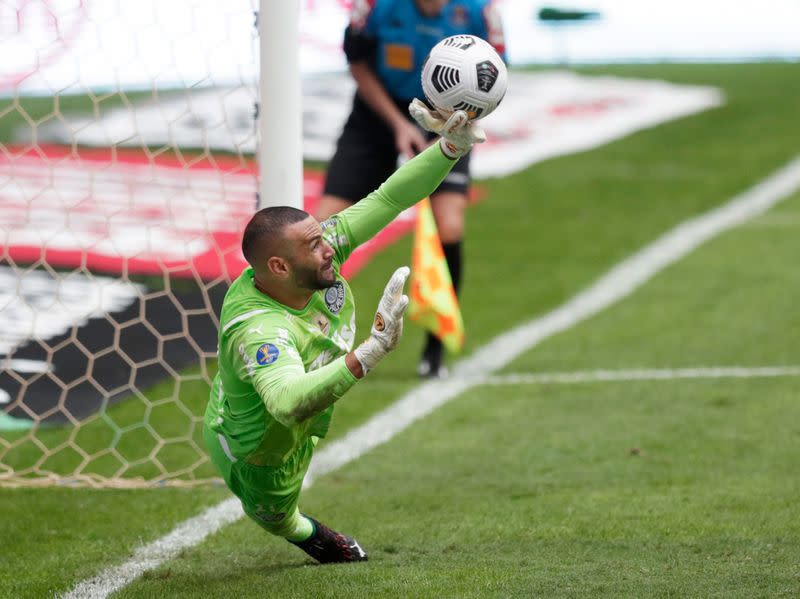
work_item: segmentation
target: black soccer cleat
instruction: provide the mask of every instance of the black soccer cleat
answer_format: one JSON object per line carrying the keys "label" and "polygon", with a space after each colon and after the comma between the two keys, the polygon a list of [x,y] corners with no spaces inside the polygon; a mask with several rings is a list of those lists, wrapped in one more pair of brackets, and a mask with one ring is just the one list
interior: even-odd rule
{"label": "black soccer cleat", "polygon": [[443,363],[443,346],[440,340],[432,335],[428,335],[427,342],[417,367],[417,374],[422,378],[445,378],[449,375],[447,367]]}
{"label": "black soccer cleat", "polygon": [[364,561],[368,560],[367,554],[354,538],[336,532],[309,516],[305,516],[311,521],[314,527],[314,532],[309,539],[299,542],[290,541],[320,563],[338,563]]}

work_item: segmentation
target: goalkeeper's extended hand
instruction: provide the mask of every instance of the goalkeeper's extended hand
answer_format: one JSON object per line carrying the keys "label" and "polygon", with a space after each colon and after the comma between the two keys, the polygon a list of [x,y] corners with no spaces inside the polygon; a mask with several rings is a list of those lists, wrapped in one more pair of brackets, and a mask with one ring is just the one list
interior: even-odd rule
{"label": "goalkeeper's extended hand", "polygon": [[470,122],[467,115],[464,111],[456,111],[445,120],[437,113],[432,112],[423,102],[416,98],[409,104],[409,113],[420,126],[424,129],[441,135],[440,145],[444,154],[451,159],[456,159],[469,152],[475,143],[482,143],[487,139],[484,130],[474,122]]}
{"label": "goalkeeper's extended hand", "polygon": [[404,285],[410,273],[410,269],[406,265],[397,269],[390,279],[379,302],[369,337],[355,349],[354,353],[365,375],[371,370],[391,351],[397,346],[402,334],[403,326],[403,315],[409,301],[409,297],[403,294]]}

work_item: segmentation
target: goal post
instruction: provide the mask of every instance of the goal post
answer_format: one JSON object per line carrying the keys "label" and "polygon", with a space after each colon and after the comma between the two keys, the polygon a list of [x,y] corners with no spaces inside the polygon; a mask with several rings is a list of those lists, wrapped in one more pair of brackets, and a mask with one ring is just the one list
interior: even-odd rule
{"label": "goal post", "polygon": [[241,230],[260,204],[303,206],[303,189],[298,28],[300,0],[161,3],[153,0],[131,3],[94,3],[83,0],[13,1],[0,7],[0,51],[7,58],[0,67],[0,486],[61,484],[122,487],[202,484],[216,479],[202,439],[203,414],[216,367],[218,313],[227,287],[246,265],[240,251]]}
{"label": "goal post", "polygon": [[302,98],[298,38],[300,7],[300,0],[282,0],[278,2],[267,0],[259,0],[260,7],[258,21],[260,44],[260,69],[259,88],[260,92],[259,127],[261,143],[259,147],[259,208],[283,205],[303,209],[302,176]]}

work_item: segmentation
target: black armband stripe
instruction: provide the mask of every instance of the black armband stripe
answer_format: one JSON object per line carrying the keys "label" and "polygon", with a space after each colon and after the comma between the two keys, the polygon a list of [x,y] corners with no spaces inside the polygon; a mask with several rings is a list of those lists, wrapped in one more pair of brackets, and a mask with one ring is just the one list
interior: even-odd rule
{"label": "black armband stripe", "polygon": [[354,30],[350,24],[345,30],[343,46],[344,52],[348,62],[351,63],[366,60],[371,60],[374,56],[377,46],[377,40],[365,34],[362,31]]}

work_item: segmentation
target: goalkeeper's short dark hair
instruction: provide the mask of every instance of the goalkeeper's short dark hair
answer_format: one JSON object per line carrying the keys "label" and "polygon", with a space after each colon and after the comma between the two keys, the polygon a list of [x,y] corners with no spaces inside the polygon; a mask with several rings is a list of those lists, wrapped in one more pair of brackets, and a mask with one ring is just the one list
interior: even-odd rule
{"label": "goalkeeper's short dark hair", "polygon": [[257,251],[262,240],[276,241],[281,237],[283,229],[287,226],[306,219],[310,216],[306,211],[287,206],[277,206],[264,208],[256,212],[246,226],[242,239],[242,253],[252,267],[257,258]]}

